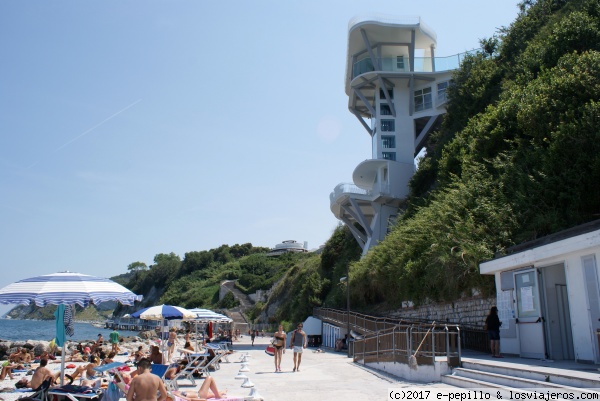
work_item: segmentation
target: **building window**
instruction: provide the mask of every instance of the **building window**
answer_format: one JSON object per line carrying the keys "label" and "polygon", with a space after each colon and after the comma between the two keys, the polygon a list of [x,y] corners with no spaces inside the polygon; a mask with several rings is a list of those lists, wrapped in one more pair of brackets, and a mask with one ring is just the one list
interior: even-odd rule
{"label": "building window", "polygon": [[404,56],[397,56],[396,59],[396,68],[399,70],[404,70],[405,68],[404,60]]}
{"label": "building window", "polygon": [[432,108],[432,101],[431,86],[414,92],[414,99],[415,111],[420,111]]}
{"label": "building window", "polygon": [[380,107],[380,115],[392,115],[391,109],[389,105],[387,104],[381,104]]}
{"label": "building window", "polygon": [[381,130],[385,132],[394,132],[395,130],[395,120],[391,119],[382,119],[381,122]]}
{"label": "building window", "polygon": [[[385,96],[384,92],[381,88],[379,91],[380,100],[381,99],[386,99]],[[393,89],[388,89],[387,91],[390,99],[393,99]]]}
{"label": "building window", "polygon": [[386,160],[396,161],[396,153],[394,152],[382,152],[382,158]]}
{"label": "building window", "polygon": [[382,136],[382,147],[385,148],[395,148],[395,137],[393,136]]}
{"label": "building window", "polygon": [[437,84],[437,102],[440,103],[447,101],[447,98],[446,91],[449,85],[449,81],[445,81]]}

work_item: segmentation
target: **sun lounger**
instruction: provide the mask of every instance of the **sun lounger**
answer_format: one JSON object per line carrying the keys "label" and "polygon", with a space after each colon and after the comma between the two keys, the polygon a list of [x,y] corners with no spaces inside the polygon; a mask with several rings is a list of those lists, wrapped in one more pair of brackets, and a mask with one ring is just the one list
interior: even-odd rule
{"label": "sun lounger", "polygon": [[102,390],[91,388],[93,387],[86,386],[64,385],[65,386],[51,388],[47,393],[49,395],[55,395],[59,397],[63,397],[67,398],[72,401],[90,400],[98,398],[102,394]]}
{"label": "sun lounger", "polygon": [[187,379],[191,381],[192,386],[196,386],[194,375],[196,372],[208,363],[210,356],[207,350],[202,353],[196,353],[186,350],[180,350],[181,352],[185,352],[187,355],[186,361],[187,360],[186,366],[181,369],[170,382],[172,388],[176,390],[178,389],[178,380]]}
{"label": "sun lounger", "polygon": [[219,367],[220,360],[226,356],[228,354],[224,353],[221,353],[215,352],[215,355],[207,363],[202,366],[197,368],[198,373],[200,373],[209,376],[211,370],[217,370],[221,367]]}
{"label": "sun lounger", "polygon": [[[41,401],[48,401],[49,397],[48,396],[48,392],[53,381],[53,379],[52,378],[48,378],[37,388],[32,391],[36,392],[27,398],[29,398]],[[26,390],[31,391],[31,389],[20,389],[22,390]]]}

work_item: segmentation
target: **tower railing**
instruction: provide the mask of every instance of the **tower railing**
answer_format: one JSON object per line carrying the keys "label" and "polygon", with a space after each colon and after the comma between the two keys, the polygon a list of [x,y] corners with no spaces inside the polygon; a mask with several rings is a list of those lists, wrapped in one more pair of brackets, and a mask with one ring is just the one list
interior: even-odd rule
{"label": "tower railing", "polygon": [[[362,74],[375,71],[390,72],[411,72],[409,67],[410,65],[408,57],[399,58],[397,57],[387,57],[383,58],[376,58],[377,69],[370,58],[365,58],[354,63],[352,78],[353,79]],[[458,69],[466,56],[474,54],[480,50],[477,49],[450,56],[442,57],[414,57],[414,72],[440,72]]]}

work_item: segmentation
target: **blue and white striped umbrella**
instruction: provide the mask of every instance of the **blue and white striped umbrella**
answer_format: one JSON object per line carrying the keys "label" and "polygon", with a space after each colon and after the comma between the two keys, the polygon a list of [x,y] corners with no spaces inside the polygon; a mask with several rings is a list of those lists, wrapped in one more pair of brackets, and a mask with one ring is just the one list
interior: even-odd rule
{"label": "blue and white striped umbrella", "polygon": [[190,309],[190,311],[196,314],[196,316],[193,320],[204,322],[210,322],[208,321],[227,323],[232,322],[232,319],[222,314],[220,314],[211,310],[198,308]]}
{"label": "blue and white striped umbrella", "polygon": [[[0,289],[0,304],[21,304],[28,305],[33,302],[40,307],[48,305],[78,305],[85,307],[91,304],[97,305],[103,302],[112,301],[117,301],[125,305],[133,305],[135,301],[140,301],[143,296],[135,294],[118,283],[108,279],[67,271],[24,279]],[[60,337],[62,344],[62,356],[66,356],[64,339],[65,331],[65,326],[68,326],[72,318],[72,310],[59,306],[55,315],[57,319],[57,341]],[[65,358],[61,356],[61,384],[64,384]]]}
{"label": "blue and white striped umbrella", "polygon": [[159,305],[142,309],[135,312],[131,314],[131,317],[138,318],[146,320],[157,320],[188,319],[193,319],[196,315],[192,312],[182,307],[167,305]]}
{"label": "blue and white striped umbrella", "polygon": [[32,302],[41,307],[48,305],[78,305],[85,307],[91,304],[97,305],[107,301],[117,301],[124,305],[133,305],[135,301],[140,301],[143,296],[135,294],[121,285],[109,279],[71,272],[60,272],[56,273],[29,278],[18,281],[0,289],[0,304],[23,304],[28,305]]}

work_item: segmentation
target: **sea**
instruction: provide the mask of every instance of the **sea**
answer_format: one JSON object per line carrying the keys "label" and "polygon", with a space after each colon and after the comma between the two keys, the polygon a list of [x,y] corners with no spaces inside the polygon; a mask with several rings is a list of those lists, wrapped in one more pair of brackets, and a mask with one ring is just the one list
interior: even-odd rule
{"label": "sea", "polygon": [[[18,341],[37,340],[51,341],[55,337],[56,329],[56,322],[53,320],[29,320],[7,319],[0,319],[0,340]],[[89,323],[74,322],[74,335],[71,337],[67,336],[67,340],[74,341],[96,341],[98,334],[102,334],[107,339],[112,329],[99,328]],[[139,331],[133,331],[119,330],[119,334],[123,337],[139,335]]]}

